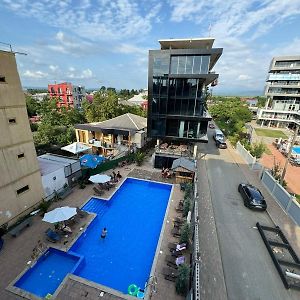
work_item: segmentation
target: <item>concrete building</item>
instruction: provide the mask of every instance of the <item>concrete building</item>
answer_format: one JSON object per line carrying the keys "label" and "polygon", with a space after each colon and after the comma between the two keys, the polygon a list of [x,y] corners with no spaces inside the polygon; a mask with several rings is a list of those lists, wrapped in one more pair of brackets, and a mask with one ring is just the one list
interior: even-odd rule
{"label": "concrete building", "polygon": [[271,62],[265,90],[265,94],[267,98],[266,107],[258,110],[258,119],[261,125],[261,126],[276,127],[285,127],[294,128],[296,124],[300,125],[300,55],[296,56],[286,56],[274,57]]}
{"label": "concrete building", "polygon": [[86,94],[85,89],[83,86],[76,86],[71,84],[73,83],[63,82],[65,83],[53,84],[49,84],[48,87],[48,91],[50,99],[57,99],[57,107],[71,107],[79,109],[81,108],[82,101],[84,100]]}
{"label": "concrete building", "polygon": [[214,38],[196,38],[192,39],[176,39],[158,40],[161,46],[161,50],[149,50],[148,97],[148,133],[150,137],[162,139],[167,138],[184,142],[184,141],[207,142],[207,128],[208,122],[211,118],[204,106],[206,88],[210,83],[215,83],[219,75],[211,71],[222,54],[222,48],[212,48],[214,42]]}
{"label": "concrete building", "polygon": [[[187,143],[208,142],[207,133],[207,129],[208,123],[211,117],[205,108],[206,87],[211,84],[216,85],[217,81],[219,75],[211,71],[222,54],[223,48],[213,48],[214,38],[193,38],[191,39],[175,39],[159,40],[161,50],[149,50],[148,93],[148,133],[149,137],[157,139],[157,147],[154,162],[154,166],[158,168],[165,167],[171,168],[173,160],[183,155],[189,156],[191,151],[185,147]],[[162,140],[164,141],[161,148],[160,145]],[[195,155],[197,151],[195,146],[194,154]]]}
{"label": "concrete building", "polygon": [[57,155],[49,154],[45,154],[38,157],[38,161],[42,178],[42,182],[46,198],[55,192],[60,192],[64,187],[68,186],[72,186],[75,181],[81,176],[81,170],[80,161],[77,159],[73,159],[66,157]]}
{"label": "concrete building", "polygon": [[16,64],[15,55],[13,52],[0,51],[0,175],[0,226],[5,223],[13,223],[20,217],[29,212],[42,200],[43,194],[43,190],[39,168],[28,119],[24,94],[22,90]]}

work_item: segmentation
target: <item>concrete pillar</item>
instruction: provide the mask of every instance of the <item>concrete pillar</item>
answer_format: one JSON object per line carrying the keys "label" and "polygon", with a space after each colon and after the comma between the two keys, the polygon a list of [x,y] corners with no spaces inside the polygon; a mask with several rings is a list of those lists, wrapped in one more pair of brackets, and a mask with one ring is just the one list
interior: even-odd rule
{"label": "concrete pillar", "polygon": [[277,123],[276,127],[279,128],[280,122],[277,122]]}
{"label": "concrete pillar", "polygon": [[268,124],[268,127],[272,126],[271,125],[271,119]]}
{"label": "concrete pillar", "polygon": [[197,157],[197,145],[194,145],[193,154],[193,158],[196,159]]}
{"label": "concrete pillar", "polygon": [[160,142],[160,139],[158,137],[156,145],[159,146]]}

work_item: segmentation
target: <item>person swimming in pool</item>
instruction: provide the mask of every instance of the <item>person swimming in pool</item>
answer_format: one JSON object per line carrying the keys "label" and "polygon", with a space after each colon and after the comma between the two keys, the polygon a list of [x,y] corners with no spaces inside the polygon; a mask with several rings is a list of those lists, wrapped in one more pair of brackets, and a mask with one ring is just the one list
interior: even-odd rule
{"label": "person swimming in pool", "polygon": [[102,230],[101,235],[101,239],[105,239],[105,238],[107,234],[107,230],[105,226]]}

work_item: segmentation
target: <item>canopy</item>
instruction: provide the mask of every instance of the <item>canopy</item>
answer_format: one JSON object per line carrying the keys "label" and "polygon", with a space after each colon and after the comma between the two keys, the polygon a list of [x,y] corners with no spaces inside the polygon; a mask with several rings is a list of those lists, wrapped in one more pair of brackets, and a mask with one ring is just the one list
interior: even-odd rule
{"label": "canopy", "polygon": [[92,176],[88,179],[94,183],[105,183],[111,180],[111,177],[107,175],[103,174],[97,174]]}
{"label": "canopy", "polygon": [[80,142],[75,142],[71,144],[63,147],[61,149],[72,153],[75,154],[77,154],[88,150],[92,148],[91,147]]}
{"label": "canopy", "polygon": [[42,220],[49,223],[55,223],[67,220],[76,215],[76,208],[74,208],[66,206],[67,207],[63,207],[57,208],[45,214],[43,219]]}
{"label": "canopy", "polygon": [[80,162],[81,166],[84,166],[90,168],[96,168],[97,166],[98,165],[104,161],[106,159],[103,156],[99,155],[86,154],[81,157],[80,158]]}

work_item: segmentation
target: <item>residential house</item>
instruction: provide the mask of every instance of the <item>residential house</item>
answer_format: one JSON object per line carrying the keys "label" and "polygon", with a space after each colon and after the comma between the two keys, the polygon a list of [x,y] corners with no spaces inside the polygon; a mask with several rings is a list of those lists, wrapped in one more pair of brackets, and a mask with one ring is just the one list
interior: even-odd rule
{"label": "residential house", "polygon": [[106,121],[93,123],[75,125],[77,141],[84,143],[92,147],[93,152],[99,154],[103,155],[106,157],[116,157],[124,155],[130,150],[133,151],[142,148],[145,144],[147,140],[147,119],[130,113],[128,113]]}

